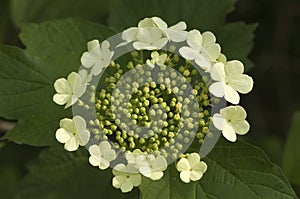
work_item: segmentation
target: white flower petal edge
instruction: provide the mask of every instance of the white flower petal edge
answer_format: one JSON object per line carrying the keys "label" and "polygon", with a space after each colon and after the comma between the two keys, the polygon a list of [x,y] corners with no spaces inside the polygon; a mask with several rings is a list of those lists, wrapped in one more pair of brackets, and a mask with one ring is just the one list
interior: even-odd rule
{"label": "white flower petal edge", "polygon": [[54,86],[55,89],[57,93],[53,96],[53,101],[59,105],[64,105],[65,103],[65,108],[67,108],[71,106],[75,103],[76,103],[79,98],[83,95],[86,89],[87,83],[86,81],[90,79],[86,78],[84,81],[81,76],[81,75],[85,75],[84,72],[80,72],[80,74],[76,73],[77,72],[73,72],[68,75],[67,79],[63,78],[60,78],[55,81]]}
{"label": "white flower petal edge", "polygon": [[240,98],[238,92],[245,94],[251,91],[253,87],[253,80],[250,76],[243,74],[244,70],[243,64],[240,61],[234,60],[233,61],[229,61],[225,64],[219,62],[213,65],[211,71],[210,75],[212,79],[217,81],[210,85],[209,89],[210,93],[218,97],[223,97],[224,95],[225,100],[233,104],[239,104]]}
{"label": "white flower petal edge", "polygon": [[180,159],[176,165],[177,170],[180,172],[180,177],[183,182],[188,183],[191,181],[196,181],[201,179],[203,175],[206,171],[207,170],[207,166],[205,162],[201,161],[200,162],[200,157],[198,153],[190,153],[192,154],[187,154],[185,155],[186,157]]}
{"label": "white flower petal edge", "polygon": [[101,71],[111,63],[112,56],[114,55],[114,51],[110,51],[109,46],[110,48],[110,44],[109,42],[105,40],[100,44],[98,40],[93,40],[87,43],[88,52],[84,52],[81,58],[81,62],[84,67],[88,68],[92,68],[91,73],[95,76],[96,76],[101,73]]}
{"label": "white flower petal edge", "polygon": [[244,135],[249,131],[250,127],[249,123],[245,120],[247,116],[247,114],[243,107],[239,106],[230,106],[220,110],[220,114],[218,113],[214,114],[213,117],[213,123],[215,127],[219,130],[221,130],[224,137],[228,140],[232,142],[236,142],[237,138],[236,134],[243,135]]}
{"label": "white flower petal edge", "polygon": [[56,139],[61,143],[65,144],[64,147],[67,151],[75,151],[77,150],[79,146],[85,146],[88,142],[90,138],[90,133],[86,128],[86,124],[85,120],[81,117],[80,116],[76,116],[72,118],[74,119],[65,118],[60,121],[60,127],[56,132]]}
{"label": "white flower petal edge", "polygon": [[121,189],[122,192],[125,193],[129,192],[135,187],[139,186],[141,182],[141,175],[140,175],[138,170],[134,164],[130,164],[126,165],[122,164],[117,164],[114,168],[112,172],[115,177],[113,177],[112,181],[112,185],[116,188]]}
{"label": "white flower petal edge", "polygon": [[107,141],[103,141],[98,145],[93,145],[89,147],[89,152],[91,156],[90,156],[89,160],[90,164],[94,166],[98,166],[101,170],[107,169],[110,165],[110,162],[116,159],[116,154],[115,150],[112,149],[110,143]]}

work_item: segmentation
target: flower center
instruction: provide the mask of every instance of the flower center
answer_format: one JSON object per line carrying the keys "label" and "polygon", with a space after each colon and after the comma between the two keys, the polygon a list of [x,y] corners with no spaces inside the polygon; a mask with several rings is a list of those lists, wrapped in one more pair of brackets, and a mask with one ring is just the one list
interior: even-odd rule
{"label": "flower center", "polygon": [[[158,82],[152,80],[141,85],[138,78],[129,78],[124,80],[124,85],[125,90],[134,88],[132,95],[128,96],[116,88],[117,83],[126,71],[134,69],[139,73],[151,76],[151,72],[143,70],[141,66],[144,62],[145,56],[140,52],[132,53],[134,60],[142,60],[134,66],[132,61],[128,62],[126,67],[113,63],[106,69],[99,84],[95,104],[97,119],[94,123],[103,131],[104,137],[95,134],[94,139],[109,139],[114,143],[114,147],[118,148],[124,151],[128,150],[132,151],[136,149],[143,151],[152,152],[164,148],[170,148],[172,157],[176,158],[183,147],[183,144],[187,143],[196,136],[199,142],[202,143],[206,134],[211,121],[210,110],[211,99],[209,98],[208,89],[206,85],[205,80],[191,64],[181,59],[177,55],[169,54],[166,65],[178,71],[181,77],[175,73],[169,74],[171,78],[166,78],[158,74]],[[187,128],[182,135],[177,135],[182,125],[181,116],[192,117],[193,114],[198,114],[200,120],[197,133],[193,131],[193,123],[187,123]],[[183,98],[180,94],[188,88],[184,87],[174,87],[167,86],[183,81],[182,78],[190,84],[193,89],[190,96]],[[197,100],[200,112],[190,113],[185,107],[194,105],[188,103],[193,99]],[[130,119],[130,124],[138,128],[132,129],[127,129],[129,124],[121,121],[125,118]],[[175,136],[179,137],[180,143],[175,143]],[[123,106],[124,99],[127,99],[126,106]],[[147,131],[139,132],[146,127]],[[178,82],[171,80],[175,78]]]}

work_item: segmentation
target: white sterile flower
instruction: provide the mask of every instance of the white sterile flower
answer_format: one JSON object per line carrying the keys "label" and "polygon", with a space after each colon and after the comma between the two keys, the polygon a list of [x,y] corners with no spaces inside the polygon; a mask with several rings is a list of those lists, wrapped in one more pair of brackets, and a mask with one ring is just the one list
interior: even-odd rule
{"label": "white sterile flower", "polygon": [[161,55],[156,51],[155,51],[151,53],[151,58],[152,58],[151,60],[147,59],[146,63],[151,67],[153,68],[155,67],[155,63],[156,64],[161,66],[162,64],[163,66],[167,58],[167,54],[163,54]]}
{"label": "white sterile flower", "polygon": [[250,76],[243,74],[244,70],[244,66],[243,65],[240,61],[234,60],[232,61],[228,61],[225,65],[222,63],[217,63],[213,65],[210,75],[213,80],[217,81],[210,85],[209,89],[210,93],[211,93],[217,97],[224,97],[229,102],[233,104],[238,104],[240,100],[240,98],[238,92],[244,94],[245,94],[251,91],[253,87],[253,80]]}
{"label": "white sterile flower", "polygon": [[200,162],[200,157],[198,153],[193,153],[189,154],[186,154],[186,158],[181,158],[178,162],[176,166],[177,169],[180,173],[180,177],[183,182],[188,183],[192,180],[192,181],[196,181],[201,179],[203,175],[206,171],[207,170],[207,166],[205,162],[201,161]]}
{"label": "white sterile flower", "polygon": [[150,50],[155,50],[160,49],[164,47],[168,41],[168,39],[164,37],[163,38],[163,33],[161,29],[154,27],[150,27],[152,28],[139,28],[139,29],[136,35],[136,39],[133,43],[133,47],[138,50],[143,50],[141,49]]}
{"label": "white sterile flower", "polygon": [[220,114],[217,114],[219,113],[213,115],[213,123],[216,128],[222,131],[223,136],[228,140],[232,142],[235,142],[237,138],[236,134],[243,135],[247,133],[249,131],[250,127],[249,123],[245,120],[247,116],[247,114],[245,110],[240,106],[230,106],[220,110]]}
{"label": "white sterile flower", "polygon": [[141,175],[140,175],[138,170],[135,166],[134,164],[129,164],[125,166],[124,164],[117,164],[114,168],[112,172],[115,177],[113,177],[112,183],[115,188],[121,189],[122,192],[125,193],[130,191],[135,187],[139,186],[141,182]]}
{"label": "white sterile flower", "polygon": [[80,116],[76,116],[72,118],[74,119],[65,118],[60,121],[60,127],[56,132],[56,139],[61,143],[65,143],[64,148],[68,151],[74,151],[78,149],[79,145],[82,146],[86,145],[88,142],[90,137],[90,133],[86,128],[86,124],[85,120],[81,117]]}
{"label": "white sterile flower", "polygon": [[112,149],[111,146],[108,141],[103,141],[98,145],[93,145],[89,147],[89,152],[91,155],[89,159],[90,164],[94,166],[98,166],[101,170],[103,170],[109,167],[111,161],[115,160],[116,158],[116,154],[115,150]]}
{"label": "white sterile flower", "polygon": [[179,49],[179,53],[186,59],[191,60],[195,60],[196,64],[202,68],[203,69],[209,72],[211,67],[211,63],[216,61],[220,54],[221,49],[219,44],[215,43],[216,39],[212,32],[204,32],[201,36],[201,33],[197,30],[193,30],[187,33],[187,42],[189,46],[184,46]]}
{"label": "white sterile flower", "polygon": [[[155,156],[152,154],[150,154],[146,156],[138,156],[136,160],[136,163],[141,174],[153,180],[158,180],[162,178],[164,174],[163,171],[167,169],[167,163],[166,158],[161,155]],[[138,164],[141,163],[143,164]]]}
{"label": "white sterile flower", "polygon": [[57,93],[53,96],[53,101],[58,104],[61,105],[67,104],[64,107],[67,108],[73,105],[84,93],[86,89],[87,84],[86,83],[82,81],[80,75],[75,72],[73,72],[68,75],[67,79],[63,78],[60,78],[55,81],[54,86],[55,89]]}
{"label": "white sterile flower", "polygon": [[92,66],[91,73],[95,76],[99,74],[105,66],[106,68],[110,63],[114,52],[109,50],[110,44],[110,43],[106,40],[101,43],[101,47],[98,40],[93,40],[87,43],[88,51],[89,52],[84,52],[81,58],[81,62],[83,66],[87,68],[91,68]]}

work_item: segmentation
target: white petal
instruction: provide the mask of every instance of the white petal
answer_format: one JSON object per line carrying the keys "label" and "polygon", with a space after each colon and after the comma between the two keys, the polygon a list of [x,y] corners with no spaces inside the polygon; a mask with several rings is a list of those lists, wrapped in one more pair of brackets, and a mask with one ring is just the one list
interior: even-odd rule
{"label": "white petal", "polygon": [[[150,43],[152,42],[151,37],[152,39],[151,34],[151,33],[149,29],[147,28],[140,28],[138,32],[136,37],[138,41],[146,43]],[[154,34],[156,33],[155,31]]]}
{"label": "white petal", "polygon": [[150,178],[151,176],[151,168],[148,166],[143,166],[139,168],[139,172],[146,177]]}
{"label": "white petal", "polygon": [[193,166],[193,170],[201,173],[205,173],[207,170],[207,164],[205,162],[201,161],[196,165],[195,166],[194,168]]}
{"label": "white petal", "polygon": [[145,18],[138,23],[138,28],[152,27],[156,27],[155,21],[151,18]]}
{"label": "white petal", "polygon": [[166,29],[165,31],[168,37],[171,41],[177,42],[181,42],[186,40],[187,36],[187,32],[185,31],[178,31],[170,29]]}
{"label": "white petal", "polygon": [[163,172],[155,172],[151,173],[150,179],[154,180],[158,180],[162,178],[164,174]]}
{"label": "white petal", "polygon": [[247,114],[244,108],[240,106],[229,106],[220,110],[220,114],[221,114],[223,118],[229,119],[233,121],[242,121],[246,119],[247,115]]}
{"label": "white petal", "polygon": [[86,123],[84,119],[80,116],[76,115],[78,116],[74,116],[73,119],[74,123],[76,127],[77,131],[82,131],[86,129]]}
{"label": "white petal", "polygon": [[176,166],[176,167],[179,172],[183,171],[187,171],[190,170],[191,166],[190,168],[190,164],[189,161],[185,158],[183,158],[179,160]]}
{"label": "white petal", "polygon": [[207,71],[210,71],[211,67],[211,63],[206,59],[206,57],[199,53],[196,55],[196,56],[195,60],[196,64],[202,68],[203,69]]}
{"label": "white petal", "polygon": [[69,94],[55,94],[53,97],[53,101],[58,104],[60,105],[64,105],[65,104],[71,99],[71,95]]}
{"label": "white petal", "polygon": [[222,130],[224,128],[225,120],[220,114],[217,113],[213,115],[213,123],[215,127],[219,130]]}
{"label": "white petal", "polygon": [[187,42],[190,47],[199,52],[200,52],[202,48],[202,44],[203,40],[201,33],[197,30],[193,30],[189,32],[188,33],[187,38]]}
{"label": "white petal", "polygon": [[96,40],[89,41],[87,44],[88,51],[90,51],[94,50],[94,49],[99,47],[100,46],[99,41],[95,39]]}
{"label": "white petal", "polygon": [[152,45],[157,47],[157,49],[161,49],[167,44],[168,40],[167,38],[162,38],[162,39],[154,41],[153,43],[154,44]]}
{"label": "white petal", "polygon": [[233,104],[238,104],[240,100],[239,94],[231,87],[227,85],[224,85],[225,99],[227,101]]}
{"label": "white petal", "polygon": [[65,130],[69,132],[74,133],[76,132],[76,130],[73,120],[68,118],[63,118],[65,119],[60,120],[60,127],[65,129]]}
{"label": "white petal", "polygon": [[71,137],[71,139],[66,142],[64,146],[64,148],[68,151],[74,151],[78,149],[79,145],[78,141],[75,137]]}
{"label": "white petal", "polygon": [[120,188],[125,181],[126,179],[126,177],[120,176],[115,176],[112,181],[112,185],[116,188]]}
{"label": "white petal", "polygon": [[167,163],[166,159],[162,156],[161,155],[157,157],[156,156],[155,160],[153,160],[152,166],[152,170],[155,171],[162,171],[166,169],[167,167]]}
{"label": "white petal", "polygon": [[183,182],[188,183],[190,182],[190,171],[183,171],[180,173],[180,177]]}
{"label": "white petal", "polygon": [[199,154],[195,153],[191,153],[193,154],[189,154],[187,158],[190,164],[190,167],[193,168],[196,164],[200,162],[200,158]]}
{"label": "white petal", "polygon": [[95,156],[90,156],[89,159],[89,163],[93,166],[99,166],[100,162],[100,158],[99,158]]}
{"label": "white petal", "polygon": [[98,145],[94,145],[90,146],[88,150],[90,151],[88,152],[92,155],[90,156],[94,156],[99,157],[97,156],[101,157],[102,154],[100,150]]}
{"label": "white petal", "polygon": [[100,164],[99,162],[99,167],[101,170],[105,170],[106,169],[110,166],[110,162],[104,159],[101,159]]}
{"label": "white petal", "polygon": [[232,142],[235,142],[237,138],[236,134],[232,126],[231,126],[225,122],[224,127],[222,131],[223,136],[228,140]]}
{"label": "white petal", "polygon": [[138,28],[132,27],[134,28],[130,28],[126,30],[122,33],[122,38],[128,42],[130,42],[136,40],[136,36],[138,32]]}
{"label": "white petal", "polygon": [[79,131],[78,134],[78,140],[80,145],[83,146],[87,144],[90,138],[90,132],[87,130],[82,130],[84,131]]}
{"label": "white petal", "polygon": [[194,171],[191,171],[190,175],[190,179],[193,181],[198,181],[196,180],[202,179],[200,178],[204,175],[202,173]]}
{"label": "white petal", "polygon": [[187,26],[185,22],[181,21],[182,22],[179,22],[176,24],[170,27],[169,28],[173,30],[179,31],[186,30]]}
{"label": "white petal", "polygon": [[221,52],[221,48],[219,44],[212,44],[212,45],[205,47],[203,47],[202,52],[206,52],[204,53],[209,56],[212,61],[216,61],[218,57],[219,57]]}
{"label": "white petal", "polygon": [[130,180],[133,185],[134,187],[135,185],[135,187],[140,185],[141,183],[141,175],[139,174],[134,174],[130,176]]}
{"label": "white petal", "polygon": [[217,63],[212,66],[210,74],[212,79],[216,81],[225,82],[225,73],[224,64],[219,62],[220,63]]}
{"label": "white petal", "polygon": [[248,93],[252,90],[253,86],[253,81],[252,77],[251,77],[247,75],[241,75],[237,78],[239,79],[235,79],[229,80],[229,85],[237,91],[243,94],[247,94]]}
{"label": "white petal", "polygon": [[62,128],[61,128],[57,130],[56,133],[56,137],[57,141],[61,143],[65,143],[71,138],[71,134],[69,132]]}
{"label": "white petal", "polygon": [[229,78],[241,75],[244,71],[244,66],[241,61],[235,60],[231,60],[233,61],[228,61],[225,66],[225,70],[227,75]]}
{"label": "white petal", "polygon": [[57,93],[65,94],[73,92],[72,91],[71,87],[68,81],[64,78],[60,78],[56,80],[54,84],[54,87]]}
{"label": "white petal", "polygon": [[128,179],[126,180],[125,181],[121,186],[121,191],[124,193],[130,192],[133,188],[133,185]]}
{"label": "white petal", "polygon": [[167,28],[167,23],[162,20],[161,18],[157,17],[152,17],[151,19],[154,21],[158,28],[159,27],[160,29],[164,29]]}
{"label": "white petal", "polygon": [[182,46],[179,50],[180,55],[184,58],[188,60],[194,60],[199,53],[200,52],[198,52],[195,50],[189,47],[185,46],[183,48]]}
{"label": "white petal", "polygon": [[250,127],[249,123],[245,120],[242,121],[236,122],[235,122],[232,124],[234,129],[236,133],[240,135],[244,135],[249,131]]}
{"label": "white petal", "polygon": [[217,82],[213,83],[213,84],[209,86],[209,92],[217,97],[223,97],[225,95],[224,84],[221,82]]}

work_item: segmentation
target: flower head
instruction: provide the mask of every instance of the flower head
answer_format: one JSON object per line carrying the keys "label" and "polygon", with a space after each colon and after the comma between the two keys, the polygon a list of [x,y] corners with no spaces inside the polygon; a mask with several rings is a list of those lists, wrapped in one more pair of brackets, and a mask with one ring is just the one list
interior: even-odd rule
{"label": "flower head", "polygon": [[153,59],[149,60],[149,58],[146,62],[150,67],[154,68],[155,64],[159,65],[163,65],[165,62],[167,58],[167,54],[161,54],[161,55],[156,51],[155,51],[151,53],[151,58]]}
{"label": "flower head", "polygon": [[238,92],[245,94],[251,91],[253,87],[253,80],[250,76],[243,74],[244,70],[244,66],[243,65],[240,61],[234,60],[232,61],[228,61],[225,65],[222,63],[217,63],[212,67],[211,72],[211,78],[216,81],[216,82],[209,86],[209,92],[218,97],[224,97],[229,102],[233,104],[238,104],[240,99]]}
{"label": "flower head", "polygon": [[56,132],[56,139],[61,143],[65,143],[64,148],[68,151],[74,151],[78,149],[79,145],[82,146],[86,145],[88,142],[90,137],[90,133],[86,128],[86,124],[85,120],[81,117],[80,116],[76,116],[72,118],[74,119],[65,118],[60,121],[60,127]]}
{"label": "flower head", "polygon": [[207,166],[205,162],[201,161],[200,162],[200,158],[199,154],[195,153],[190,153],[192,154],[186,154],[187,158],[181,158],[178,162],[176,166],[177,169],[180,173],[180,177],[183,182],[188,183],[192,180],[192,181],[196,181],[201,179],[203,175],[206,171],[207,170]]}
{"label": "flower head", "polygon": [[249,123],[245,120],[247,115],[246,111],[240,106],[230,106],[220,110],[220,114],[214,114],[213,119],[213,123],[216,128],[222,131],[223,136],[228,140],[232,142],[235,142],[237,138],[236,134],[243,135],[247,133],[249,131],[250,127]]}
{"label": "flower head", "polygon": [[190,46],[185,46],[180,48],[179,51],[181,55],[185,58],[189,60],[195,60],[196,64],[206,71],[210,71],[211,66],[211,62],[215,62],[218,57],[219,57],[221,49],[219,45],[220,44],[215,43],[216,39],[212,32],[204,32],[201,36],[201,33],[197,30],[193,30],[187,33],[187,44]]}
{"label": "flower head", "polygon": [[109,50],[110,44],[110,43],[106,40],[102,42],[101,47],[98,40],[93,40],[89,42],[88,42],[87,46],[88,48],[88,52],[84,52],[81,58],[81,62],[83,66],[87,68],[91,68],[92,67],[91,73],[96,76],[97,75],[101,72],[103,68],[108,66],[110,64],[112,56],[113,56],[114,52]]}
{"label": "flower head", "polygon": [[98,145],[93,145],[89,147],[89,152],[91,155],[89,159],[90,164],[94,166],[98,166],[101,170],[103,170],[109,167],[111,161],[116,159],[116,154],[115,150],[111,149],[111,146],[108,141],[103,141]]}
{"label": "flower head", "polygon": [[122,192],[125,193],[130,191],[135,187],[139,186],[141,182],[141,176],[138,171],[134,164],[130,164],[126,165],[122,164],[117,164],[112,171],[114,175],[112,183],[115,188],[121,189]]}
{"label": "flower head", "polygon": [[87,84],[86,83],[82,81],[81,77],[78,73],[74,72],[73,72],[68,75],[67,79],[63,78],[60,78],[55,81],[54,86],[55,89],[57,93],[53,96],[53,101],[58,104],[61,105],[67,104],[64,107],[67,108],[73,105],[84,93],[86,89]]}

